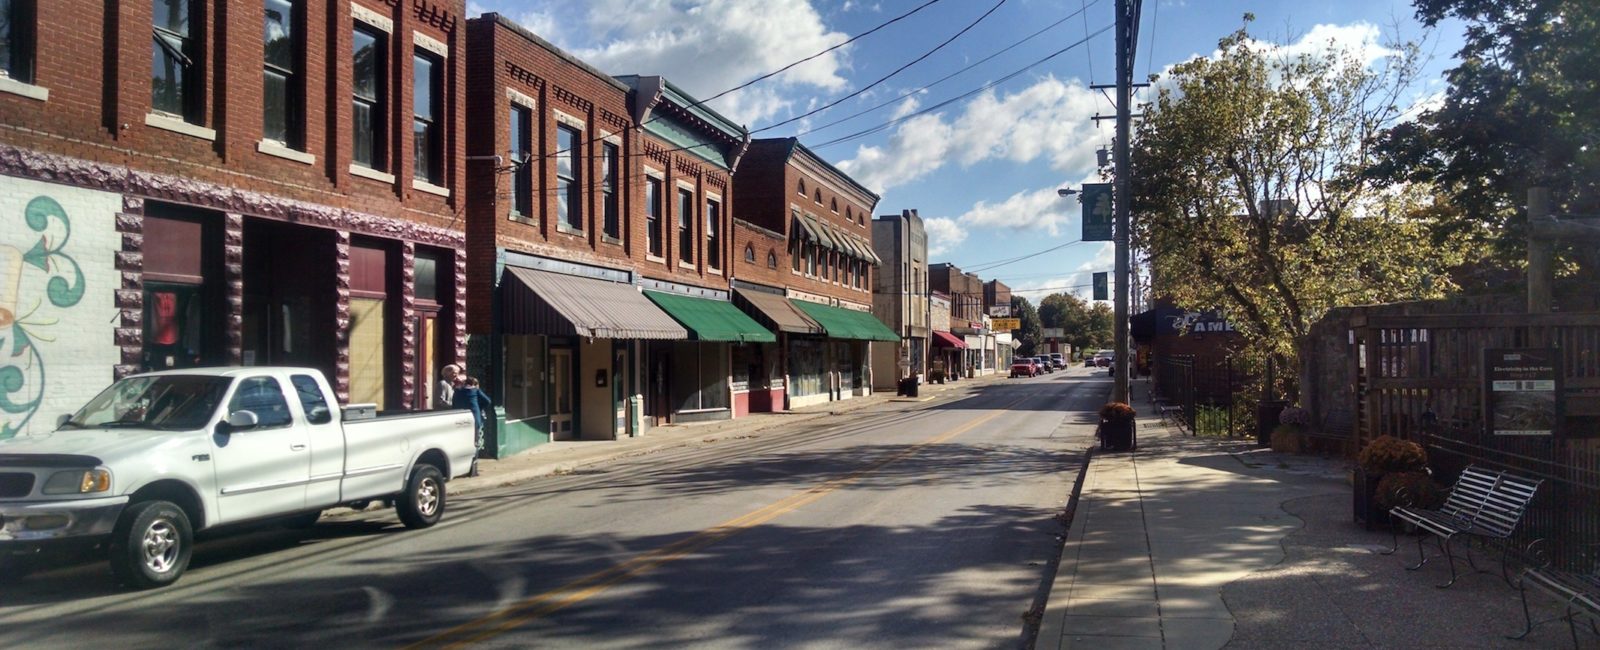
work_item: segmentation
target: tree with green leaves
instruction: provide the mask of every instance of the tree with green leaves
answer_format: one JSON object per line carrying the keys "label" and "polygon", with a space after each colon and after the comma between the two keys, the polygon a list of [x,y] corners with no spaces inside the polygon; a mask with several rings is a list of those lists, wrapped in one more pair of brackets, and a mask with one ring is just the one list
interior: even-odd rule
{"label": "tree with green leaves", "polygon": [[[1434,297],[1450,287],[1449,269],[1468,257],[1471,245],[1455,234],[1438,239],[1433,199],[1426,185],[1380,188],[1362,174],[1375,160],[1373,137],[1402,115],[1397,99],[1415,71],[1416,48],[1403,46],[1372,65],[1352,52],[1330,47],[1325,53],[1291,55],[1254,39],[1244,28],[1221,40],[1216,56],[1195,58],[1175,66],[1139,125],[1133,145],[1134,242],[1151,260],[1153,290],[1190,309],[1217,309],[1253,344],[1245,348],[1257,364],[1270,357],[1282,368],[1297,368],[1295,344],[1326,311],[1334,306]],[[1296,398],[1295,372],[1277,372],[1281,384],[1272,389]]]}
{"label": "tree with green leaves", "polygon": [[[1449,85],[1439,106],[1385,132],[1380,141],[1381,160],[1368,171],[1372,178],[1385,182],[1423,182],[1435,185],[1466,218],[1461,222],[1469,227],[1487,225],[1501,264],[1515,269],[1526,255],[1526,201],[1530,187],[1550,188],[1555,213],[1600,214],[1600,33],[1600,3],[1593,0],[1414,0],[1418,19],[1430,27],[1450,18],[1465,22],[1464,46],[1457,54],[1459,65],[1445,73]],[[1561,265],[1573,286],[1600,286],[1600,250],[1568,244],[1557,252],[1570,263]]]}
{"label": "tree with green leaves", "polygon": [[1038,312],[1029,300],[1021,296],[1013,295],[1011,299],[1012,317],[1019,319],[1021,327],[1013,333],[1013,339],[1017,346],[1017,354],[1024,356],[1034,356],[1040,347],[1041,339],[1041,323]]}
{"label": "tree with green leaves", "polygon": [[1071,344],[1077,351],[1111,347],[1114,316],[1110,307],[1103,302],[1089,303],[1075,295],[1066,293],[1054,293],[1041,300],[1038,311],[1042,327],[1051,328],[1062,328],[1065,332],[1065,342]]}

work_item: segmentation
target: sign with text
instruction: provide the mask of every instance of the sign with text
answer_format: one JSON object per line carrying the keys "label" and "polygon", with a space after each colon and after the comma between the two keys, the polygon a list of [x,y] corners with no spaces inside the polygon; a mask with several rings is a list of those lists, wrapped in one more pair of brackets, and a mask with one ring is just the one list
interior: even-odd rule
{"label": "sign with text", "polygon": [[995,318],[991,319],[992,329],[996,331],[1013,331],[1021,328],[1021,320],[1017,318]]}
{"label": "sign with text", "polygon": [[1092,275],[1093,289],[1092,299],[1101,301],[1108,300],[1108,272],[1097,272]]}
{"label": "sign with text", "polygon": [[988,315],[992,317],[1011,317],[1011,307],[1008,303],[1004,305],[994,305],[990,306]]}
{"label": "sign with text", "polygon": [[1082,241],[1113,241],[1113,185],[1108,183],[1084,184],[1081,192],[1082,214]]}
{"label": "sign with text", "polygon": [[1560,351],[1555,348],[1516,348],[1512,349],[1485,349],[1484,354],[1484,413],[1486,425],[1492,434],[1498,436],[1556,436],[1563,415],[1561,362]]}
{"label": "sign with text", "polygon": [[1064,328],[1042,328],[1041,334],[1044,338],[1051,339],[1057,339],[1066,337]]}

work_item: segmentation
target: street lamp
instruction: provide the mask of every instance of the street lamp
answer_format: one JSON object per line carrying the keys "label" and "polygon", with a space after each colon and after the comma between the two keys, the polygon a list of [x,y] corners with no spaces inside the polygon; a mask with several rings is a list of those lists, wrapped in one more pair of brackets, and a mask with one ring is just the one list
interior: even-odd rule
{"label": "street lamp", "polygon": [[1078,190],[1070,188],[1058,188],[1057,192],[1058,196],[1064,198],[1078,193]]}

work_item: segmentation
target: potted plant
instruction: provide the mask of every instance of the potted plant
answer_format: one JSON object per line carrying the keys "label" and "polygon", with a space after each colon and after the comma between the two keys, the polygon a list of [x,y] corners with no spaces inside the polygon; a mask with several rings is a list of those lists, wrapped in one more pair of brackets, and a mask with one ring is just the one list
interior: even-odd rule
{"label": "potted plant", "polygon": [[1389,474],[1426,473],[1427,459],[1425,450],[1417,443],[1400,439],[1385,434],[1373,440],[1358,455],[1353,484],[1353,510],[1354,520],[1369,530],[1389,522],[1388,511],[1392,504],[1386,507],[1378,502],[1380,484]]}
{"label": "potted plant", "polygon": [[1447,496],[1445,488],[1434,481],[1427,472],[1399,472],[1386,474],[1378,483],[1375,498],[1376,503],[1385,512],[1397,506],[1408,506],[1429,509],[1435,509],[1443,504]]}
{"label": "potted plant", "polygon": [[1135,421],[1136,411],[1126,403],[1112,402],[1103,406],[1099,411],[1100,422],[1095,434],[1100,440],[1102,448],[1113,450],[1131,450],[1135,448]]}
{"label": "potted plant", "polygon": [[1305,409],[1297,407],[1287,407],[1280,413],[1278,425],[1271,431],[1270,446],[1275,451],[1283,453],[1299,454],[1306,450],[1305,440],[1301,437],[1310,420],[1309,414]]}

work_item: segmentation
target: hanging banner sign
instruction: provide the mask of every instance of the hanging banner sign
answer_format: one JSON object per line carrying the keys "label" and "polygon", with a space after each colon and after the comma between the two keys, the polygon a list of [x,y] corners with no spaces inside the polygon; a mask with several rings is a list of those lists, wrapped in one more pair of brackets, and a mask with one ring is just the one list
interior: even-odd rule
{"label": "hanging banner sign", "polygon": [[1082,214],[1082,241],[1112,241],[1114,217],[1113,208],[1113,185],[1108,183],[1084,184],[1081,192]]}
{"label": "hanging banner sign", "polygon": [[1563,416],[1561,358],[1557,348],[1518,348],[1514,349],[1485,349],[1484,354],[1484,394],[1485,422],[1491,433],[1497,436],[1556,436]]}
{"label": "hanging banner sign", "polygon": [[991,321],[993,331],[1011,331],[1021,329],[1021,320],[1016,318],[993,318]]}

